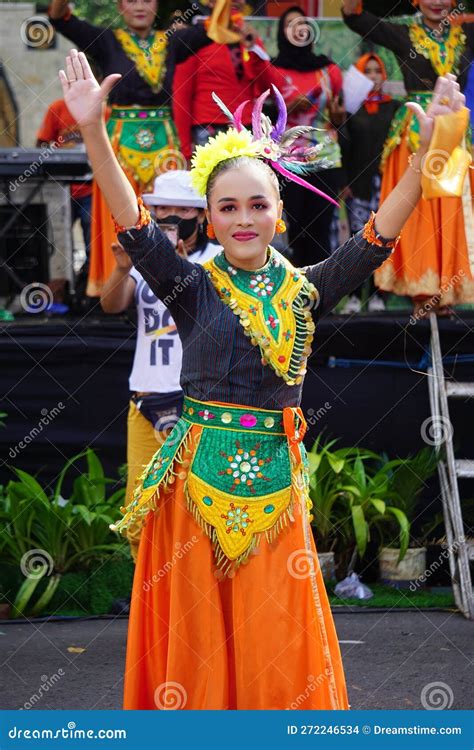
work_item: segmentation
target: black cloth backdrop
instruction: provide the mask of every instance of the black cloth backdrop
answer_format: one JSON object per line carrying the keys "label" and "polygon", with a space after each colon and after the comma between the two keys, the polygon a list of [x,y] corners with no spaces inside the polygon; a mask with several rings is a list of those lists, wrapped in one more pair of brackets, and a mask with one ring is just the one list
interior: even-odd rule
{"label": "black cloth backdrop", "polygon": [[[116,478],[118,466],[125,462],[126,422],[129,395],[128,380],[134,348],[135,329],[130,321],[101,319],[93,323],[34,319],[1,325],[0,330],[0,411],[7,412],[6,426],[0,429],[0,484],[5,484],[12,475],[9,466],[15,466],[36,475],[43,485],[53,482],[67,459],[89,445],[98,453],[109,477]],[[427,321],[409,326],[407,318],[362,316],[351,318],[327,318],[318,325],[315,337],[315,351],[310,359],[302,406],[309,428],[305,442],[308,449],[321,431],[329,438],[339,438],[339,446],[360,445],[379,452],[385,451],[392,457],[405,456],[422,448],[421,425],[430,416],[426,372],[411,371],[408,367],[382,366],[381,362],[410,363],[416,371],[429,346],[429,325]],[[442,345],[448,355],[474,355],[473,317],[440,322]],[[452,417],[459,457],[472,457],[472,431],[474,403],[453,402]],[[474,380],[474,364],[447,364],[447,370],[458,380]],[[331,366],[332,358],[368,360],[355,366]],[[39,427],[42,416],[46,421],[55,407],[54,415],[46,426]]]}

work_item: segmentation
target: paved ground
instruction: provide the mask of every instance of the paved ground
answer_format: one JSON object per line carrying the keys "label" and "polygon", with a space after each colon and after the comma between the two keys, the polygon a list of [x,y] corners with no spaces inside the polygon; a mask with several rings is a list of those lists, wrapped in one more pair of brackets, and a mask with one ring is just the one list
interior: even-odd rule
{"label": "paved ground", "polygon": [[[469,709],[473,707],[472,676],[472,647],[473,625],[456,612],[418,612],[336,613],[335,620],[344,660],[350,700],[353,709],[423,709],[421,695],[425,688],[426,700],[451,702],[452,709]],[[44,709],[120,709],[127,625],[127,619],[113,619],[26,624],[0,623],[0,709],[34,708]],[[438,682],[444,683],[439,688],[425,687]],[[78,652],[67,651],[70,647],[85,650]],[[39,690],[42,683],[48,687]]]}

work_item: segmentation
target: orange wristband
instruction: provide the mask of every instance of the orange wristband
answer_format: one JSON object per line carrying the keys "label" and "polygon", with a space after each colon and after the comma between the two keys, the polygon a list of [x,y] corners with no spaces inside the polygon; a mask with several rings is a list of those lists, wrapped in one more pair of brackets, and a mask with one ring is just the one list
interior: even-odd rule
{"label": "orange wristband", "polygon": [[397,238],[390,240],[383,238],[375,231],[375,221],[376,215],[373,211],[369,220],[366,224],[363,231],[363,238],[368,242],[379,247],[391,248],[395,248],[399,241],[400,235]]}
{"label": "orange wristband", "polygon": [[114,229],[117,234],[123,232],[128,230],[126,229],[134,229],[139,230],[146,226],[150,223],[151,219],[151,214],[145,206],[141,197],[137,199],[139,214],[137,223],[132,227],[127,227],[119,225],[114,219]]}

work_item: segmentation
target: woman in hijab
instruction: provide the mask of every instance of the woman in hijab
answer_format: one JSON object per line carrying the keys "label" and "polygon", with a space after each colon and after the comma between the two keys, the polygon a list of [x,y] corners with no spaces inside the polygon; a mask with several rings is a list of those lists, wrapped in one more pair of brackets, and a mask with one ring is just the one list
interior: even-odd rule
{"label": "woman in hijab", "polygon": [[[374,86],[363,105],[345,123],[339,132],[339,140],[342,150],[345,185],[343,193],[346,203],[351,234],[355,233],[363,227],[370,217],[372,211],[377,211],[379,205],[381,181],[380,164],[383,147],[393,118],[401,103],[383,92],[383,85],[387,78],[386,68],[381,58],[371,51],[361,56],[355,64],[356,68],[373,82]],[[373,282],[370,280],[368,309],[372,311],[384,309],[382,298],[373,295]],[[361,306],[360,295],[356,292],[348,301],[347,312],[358,312]]]}
{"label": "woman in hijab", "polygon": [[[338,100],[342,87],[342,74],[340,68],[324,55],[316,55],[313,50],[315,35],[315,28],[299,6],[291,6],[280,18],[278,29],[278,55],[268,67],[269,81],[279,88],[285,100],[288,111],[288,127],[307,125],[321,129],[321,137],[317,139],[322,148],[318,155],[325,167],[318,173],[304,177],[313,185],[336,199],[342,184],[341,155],[335,126],[339,125],[340,107]],[[297,267],[320,262],[330,254],[330,228],[335,208],[327,201],[310,191],[291,182],[282,186],[285,205],[289,221],[289,241],[294,253],[293,262]],[[304,145],[310,145],[305,138]]]}

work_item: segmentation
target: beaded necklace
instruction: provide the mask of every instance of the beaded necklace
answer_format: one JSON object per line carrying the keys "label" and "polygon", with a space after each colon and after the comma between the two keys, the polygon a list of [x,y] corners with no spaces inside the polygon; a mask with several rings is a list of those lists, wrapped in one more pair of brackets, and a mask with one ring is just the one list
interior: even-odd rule
{"label": "beaded necklace", "polygon": [[133,32],[117,29],[113,33],[121,45],[125,53],[134,64],[138,73],[146,82],[150,87],[154,93],[158,93],[161,89],[165,71],[165,63],[167,48],[167,39],[165,33],[161,31],[156,31],[151,34],[145,39],[140,38]]}
{"label": "beaded necklace", "polygon": [[461,26],[450,25],[448,30],[441,36],[437,37],[433,35],[432,30],[427,30],[421,19],[416,19],[409,27],[409,33],[410,39],[416,52],[430,61],[433,68],[437,75],[442,76],[448,73],[457,73],[461,54],[466,42],[466,38]]}
{"label": "beaded necklace", "polygon": [[250,338],[252,344],[259,347],[262,354],[262,364],[268,364],[289,386],[300,384],[306,371],[306,365],[311,348],[315,326],[310,311],[317,306],[319,299],[318,292],[301,271],[297,269],[271,246],[267,263],[260,269],[248,271],[229,265],[223,250],[203,265],[222,301],[229,306],[238,317],[246,335]]}

